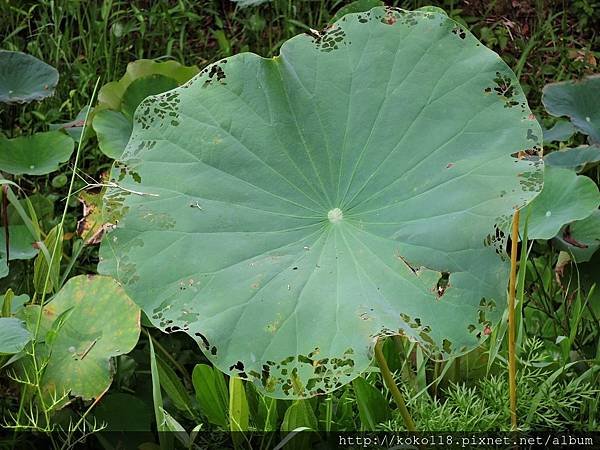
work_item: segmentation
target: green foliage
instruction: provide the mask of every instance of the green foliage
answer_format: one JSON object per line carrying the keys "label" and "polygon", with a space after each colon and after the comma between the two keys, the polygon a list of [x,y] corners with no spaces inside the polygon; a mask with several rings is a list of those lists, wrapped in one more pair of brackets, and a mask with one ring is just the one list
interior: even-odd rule
{"label": "green foliage", "polygon": [[113,159],[118,159],[122,154],[131,134],[134,112],[142,100],[149,96],[159,94],[180,86],[199,72],[195,66],[184,66],[174,61],[158,62],[147,60],[138,60],[128,65],[126,73],[119,81],[107,83],[100,91],[98,98],[98,104],[94,113],[93,126],[98,138],[98,144],[103,153]]}
{"label": "green foliage", "polygon": [[[46,374],[55,344],[63,354],[67,337],[82,345],[90,340],[78,327],[104,318],[91,307],[83,320],[71,307],[45,320],[41,312],[54,307],[53,295],[74,275],[96,273],[97,244],[108,229],[124,227],[103,239],[122,238],[128,223],[115,222],[133,198],[146,201],[150,209],[135,211],[140,222],[169,223],[155,211],[160,203],[178,205],[178,200],[139,185],[149,183],[148,176],[129,164],[108,176],[114,158],[120,157],[131,135],[136,107],[146,96],[180,86],[199,72],[195,65],[182,72],[180,63],[194,63],[208,71],[220,65],[226,78],[208,84],[197,107],[216,114],[213,122],[246,144],[262,125],[259,113],[291,147],[295,158],[302,155],[299,135],[289,133],[296,112],[308,149],[323,136],[330,138],[310,154],[319,157],[345,141],[339,136],[348,122],[350,143],[361,146],[360,134],[373,131],[367,120],[347,118],[369,117],[377,100],[381,101],[380,130],[399,133],[417,115],[408,153],[419,166],[400,198],[412,196],[411,188],[454,175],[459,166],[436,156],[421,161],[422,145],[440,136],[454,115],[436,117],[407,98],[400,114],[385,106],[418,87],[434,95],[430,101],[445,108],[478,106],[457,90],[455,99],[450,91],[458,73],[449,68],[436,87],[428,86],[447,53],[430,63],[431,50],[415,52],[412,59],[379,41],[364,51],[398,58],[393,66],[359,65],[360,57],[348,60],[354,72],[351,81],[339,69],[330,83],[321,87],[323,65],[317,72],[309,61],[295,66],[297,83],[274,85],[290,87],[290,111],[268,111],[281,93],[251,87],[262,78],[262,87],[273,86],[280,74],[227,68],[238,56],[211,67],[219,58],[249,51],[272,58],[285,41],[302,32],[324,42],[333,30],[321,31],[357,5],[364,12],[381,1],[274,1],[244,9],[229,1],[177,2],[38,2],[31,8],[0,1],[1,48],[28,53],[0,51],[0,103],[0,163],[2,192],[0,244],[0,294],[5,292],[0,321],[0,354],[5,344],[11,352],[0,356],[0,423],[14,447],[75,448],[80,444],[110,448],[167,448],[231,448],[228,379],[213,364],[212,350],[222,354],[229,337],[248,341],[248,352],[221,367],[243,378],[256,358],[252,339],[232,325],[238,308],[202,310],[203,329],[186,330],[183,326],[192,319],[184,297],[197,287],[209,298],[212,284],[174,271],[181,258],[154,246],[137,266],[161,264],[155,285],[182,302],[159,329],[125,355],[107,356],[97,363],[110,369],[110,387],[93,400],[70,399],[63,386],[57,392],[47,391]],[[446,15],[469,30],[513,68],[543,129],[545,164],[574,172],[548,171],[544,190],[527,209],[539,208],[541,216],[531,213],[535,242],[522,243],[518,286],[519,424],[523,429],[597,430],[600,395],[597,391],[600,293],[597,288],[600,262],[599,210],[593,204],[592,183],[599,184],[596,145],[568,120],[548,118],[541,106],[542,88],[548,80],[574,80],[551,85],[569,111],[558,112],[597,127],[594,93],[598,57],[600,16],[588,0],[547,4],[542,9],[525,2],[463,2],[440,0],[423,9],[424,0],[385,3]],[[490,322],[473,331],[492,337],[469,354],[444,362],[402,337],[389,338],[383,350],[421,430],[496,430],[508,428],[505,325]],[[248,404],[239,415],[248,431],[279,431],[257,439],[249,432],[232,439],[241,448],[310,448],[312,437],[296,431],[306,428],[351,432],[371,428],[403,429],[389,394],[383,391],[374,367],[326,395],[295,402],[265,396],[254,384],[238,379],[231,406]],[[225,173],[213,176],[192,164],[171,165],[177,150],[150,162],[156,166],[153,178],[176,172],[162,188],[193,194],[181,209],[198,213],[188,216],[190,225],[212,220],[213,206],[217,189],[229,194]],[[458,229],[436,215],[440,227],[423,230],[423,221],[405,224],[399,240],[413,240],[434,231],[443,250],[434,260],[471,231],[480,209],[474,208],[472,216],[457,217]],[[195,156],[199,148],[218,150],[201,154],[202,162],[227,171],[229,154],[246,153],[232,142],[228,156],[207,131],[200,140],[173,133],[169,141],[187,141]],[[448,302],[459,287],[458,277],[472,274],[470,270],[445,274],[445,262],[417,273],[442,296],[435,302]],[[414,209],[446,214],[465,192],[446,192],[451,181],[427,196],[417,195]],[[217,232],[204,240],[215,247],[212,257],[190,245],[183,254],[198,253],[188,261],[199,267],[218,256],[244,253],[243,238],[224,248]],[[145,229],[145,235],[125,249],[120,268],[136,283],[132,260],[138,244],[163,239],[163,234]],[[327,333],[358,329],[353,321],[303,328],[299,343]],[[414,71],[397,90],[391,82],[387,101],[381,97],[381,79],[393,72]],[[107,84],[89,118],[97,132],[85,125],[96,77]],[[113,190],[111,224],[105,224],[98,207],[107,187]],[[246,216],[227,202],[221,224],[238,225]],[[289,42],[274,62],[261,62],[261,67],[291,68]],[[491,168],[467,192],[485,190],[498,183]],[[542,137],[536,126],[530,130],[535,139],[511,150],[532,154]],[[485,239],[502,253],[504,220]],[[280,140],[256,143],[276,163]],[[50,142],[68,142],[67,134],[81,143],[75,155]],[[274,191],[280,185],[274,174],[263,174],[259,185]],[[234,115],[226,112],[229,96],[247,100]],[[370,79],[367,101],[358,95],[356,82],[362,77]],[[72,382],[71,364],[49,372]],[[383,162],[382,167],[396,180],[405,168]],[[235,200],[247,206],[258,194],[242,190]],[[343,297],[340,310],[354,316],[369,310],[353,308]],[[528,336],[538,336],[539,357],[531,357]],[[337,109],[341,118],[323,123],[325,132],[314,124]],[[242,330],[269,316],[241,317]],[[271,372],[257,362],[255,377],[268,381]],[[496,119],[486,132],[501,134],[505,119]],[[326,356],[319,352],[308,360],[320,371]],[[201,333],[212,327],[221,330],[223,342]],[[276,323],[276,335],[302,313]],[[320,191],[318,180],[311,178],[302,188]],[[358,271],[352,280],[368,285],[372,281]],[[334,59],[345,54],[339,47],[324,55]],[[306,318],[324,320],[327,316],[307,310]],[[360,253],[370,275],[378,270]],[[294,363],[287,368],[293,388],[297,379],[292,372]],[[478,144],[489,139],[485,133],[472,139]],[[129,331],[134,321],[128,316],[122,324]],[[248,176],[261,165],[246,164]],[[317,170],[326,175],[327,166],[317,161]],[[373,278],[379,288],[389,277]],[[256,294],[257,303],[273,282]],[[95,356],[97,341],[84,358]],[[177,432],[156,436],[156,429]],[[505,99],[512,112],[521,109]],[[317,307],[329,304],[320,295]],[[96,434],[105,425],[111,434]],[[461,39],[461,27],[450,38]],[[382,308],[381,315],[399,312]],[[482,69],[475,58],[472,70]],[[465,43],[473,41],[464,29]],[[120,324],[108,333],[123,331]],[[45,141],[49,130],[55,141]]]}
{"label": "green foliage", "polygon": [[361,422],[364,430],[370,431],[375,430],[378,424],[389,419],[390,413],[389,405],[387,401],[380,391],[369,383],[363,377],[357,377],[352,383]]}
{"label": "green foliage", "polygon": [[[285,43],[278,58],[268,59],[244,53],[211,65],[186,86],[146,100],[138,106],[132,137],[111,178],[119,181],[105,196],[105,216],[119,216],[119,226],[102,245],[99,272],[117,277],[133,300],[142,307],[154,325],[168,332],[183,330],[197,341],[213,364],[225,372],[251,379],[262,391],[279,398],[300,398],[327,392],[359,375],[370,364],[373,336],[402,332],[431,352],[446,357],[468,351],[485,339],[484,328],[501,317],[508,265],[503,250],[506,228],[514,207],[526,205],[541,189],[542,168],[538,161],[516,159],[510,155],[528,147],[533,152],[542,135],[513,74],[500,59],[444,14],[375,8],[368,13],[347,15],[317,38],[302,34]],[[445,124],[435,133],[427,132],[433,122]],[[395,60],[411,61],[401,69],[394,65]],[[178,261],[166,267],[157,261]],[[440,288],[440,280],[448,282],[449,289]],[[495,184],[481,182],[494,176]]]}
{"label": "green foliage", "polygon": [[[596,184],[589,178],[585,176],[579,176],[571,170],[546,165],[544,173],[544,186],[541,193],[528,205],[523,209],[522,214],[524,218],[528,218],[529,237],[535,239],[552,239],[564,225],[576,220],[584,219],[592,214],[600,204],[600,193]],[[523,231],[525,221],[523,220],[520,227]]]}
{"label": "green foliage", "polygon": [[571,81],[549,84],[544,87],[543,96],[542,101],[547,111],[551,114],[557,116],[568,116],[575,127],[581,132],[589,136],[591,143],[600,143],[600,107],[596,99],[600,96],[600,75],[592,75],[580,81]]}
{"label": "green foliage", "polygon": [[229,397],[228,390],[221,372],[215,368],[205,364],[197,364],[193,369],[192,379],[196,397],[201,410],[210,423],[217,425],[224,429],[227,428],[228,420],[228,401]]}
{"label": "green foliage", "polygon": [[[112,378],[109,361],[111,357],[128,353],[137,342],[140,330],[139,319],[140,311],[111,278],[98,276],[78,276],[70,279],[44,308],[42,330],[45,330],[45,343],[36,344],[43,359],[45,368],[41,382],[44,391],[52,395],[62,395],[66,393],[86,399],[95,398],[102,394],[111,384]],[[26,314],[28,325],[31,330],[35,330],[39,306],[31,306]]]}
{"label": "green foliage", "polygon": [[547,166],[560,167],[570,169],[579,172],[584,170],[588,164],[596,163],[600,161],[600,146],[596,145],[590,146],[581,146],[574,148],[567,148],[560,151],[556,151],[551,153],[544,158],[544,161]]}
{"label": "green foliage", "polygon": [[[525,419],[520,422],[520,430],[536,430],[561,431],[577,429],[582,430],[588,429],[584,419],[599,391],[589,380],[553,367],[546,362],[542,342],[537,339],[529,339],[524,344],[524,355],[517,373],[518,401],[518,417]],[[508,408],[508,381],[505,373],[501,375],[493,375],[479,380],[471,386],[463,384],[451,384],[443,390],[442,399],[433,399],[427,396],[421,396],[409,402],[419,431],[441,431],[454,432],[459,430],[471,432],[510,431],[510,412]],[[401,418],[380,425],[382,430],[398,430],[403,428]],[[549,377],[554,374],[562,376]]]}
{"label": "green foliage", "polygon": [[17,137],[13,139],[8,139],[0,136],[0,170],[13,174],[43,175],[58,170],[60,164],[63,163],[69,159],[74,149],[74,143],[71,137],[63,133],[56,131],[48,131],[50,132],[38,133],[31,136]]}
{"label": "green foliage", "polygon": [[384,5],[383,1],[379,0],[356,0],[341,7],[335,14],[330,21],[333,23],[337,21],[347,14],[365,12],[375,7],[382,6]]}
{"label": "green foliage", "polygon": [[595,210],[591,215],[581,220],[569,224],[556,238],[561,248],[569,253],[575,261],[580,263],[589,261],[593,255],[600,246],[600,210]]}
{"label": "green foliage", "polygon": [[4,317],[0,317],[0,354],[12,354],[20,352],[31,339],[31,334],[22,320],[16,318]]}
{"label": "green foliage", "polygon": [[33,56],[18,52],[0,50],[0,102],[9,104],[18,103],[28,103],[36,100],[40,100],[52,95],[58,83],[59,75],[56,69]]}

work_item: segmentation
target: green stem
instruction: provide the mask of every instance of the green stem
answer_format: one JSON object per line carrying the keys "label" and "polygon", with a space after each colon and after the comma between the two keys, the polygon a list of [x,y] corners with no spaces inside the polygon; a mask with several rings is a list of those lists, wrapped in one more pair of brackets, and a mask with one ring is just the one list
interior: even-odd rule
{"label": "green stem", "polygon": [[395,382],[393,377],[390,371],[382,351],[383,344],[383,340],[378,340],[375,347],[375,356],[385,384],[392,395],[408,431],[414,432],[416,429],[414,422],[405,404],[403,396]]}
{"label": "green stem", "polygon": [[[174,358],[156,339],[153,339],[153,343],[158,350],[174,365],[183,376],[188,386],[192,386],[192,380],[190,376],[184,367],[177,361]],[[149,332],[146,333],[150,336]]]}

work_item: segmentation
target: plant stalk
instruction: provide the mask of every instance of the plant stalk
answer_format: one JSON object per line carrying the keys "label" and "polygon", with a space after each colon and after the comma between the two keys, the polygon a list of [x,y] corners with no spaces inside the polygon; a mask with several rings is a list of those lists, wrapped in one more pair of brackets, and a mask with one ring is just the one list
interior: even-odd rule
{"label": "plant stalk", "polygon": [[404,401],[402,394],[396,384],[390,371],[382,351],[383,344],[383,340],[379,339],[375,346],[375,356],[385,384],[392,395],[401,415],[407,430],[412,432],[416,431],[416,427]]}
{"label": "plant stalk", "polygon": [[508,333],[509,343],[508,347],[509,357],[509,385],[510,403],[511,425],[513,430],[517,430],[517,414],[516,410],[517,406],[516,377],[516,359],[515,306],[516,284],[517,260],[517,251],[519,232],[519,219],[520,211],[517,209],[514,214],[512,223],[511,246],[511,261],[508,302]]}

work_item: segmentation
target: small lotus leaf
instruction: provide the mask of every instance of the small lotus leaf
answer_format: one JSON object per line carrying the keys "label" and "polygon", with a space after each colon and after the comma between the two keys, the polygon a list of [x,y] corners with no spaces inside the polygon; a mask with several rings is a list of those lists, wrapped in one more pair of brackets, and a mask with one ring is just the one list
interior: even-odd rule
{"label": "small lotus leaf", "polygon": [[575,262],[580,263],[589,261],[600,246],[600,210],[595,210],[592,214],[584,219],[574,222],[565,227],[560,234],[556,238],[562,249],[569,252],[572,256]]}
{"label": "small lotus leaf", "polygon": [[600,159],[600,145],[592,145],[590,146],[581,146],[574,148],[563,149],[563,150],[552,152],[544,157],[544,161],[547,166],[560,167],[570,169],[579,172],[583,170],[588,164],[597,163]]}
{"label": "small lotus leaf", "polygon": [[[37,248],[35,246],[36,239],[31,234],[27,226],[23,225],[11,225],[8,227],[9,241],[9,260],[22,259],[30,259],[36,256],[38,252]],[[4,229],[0,229],[0,255],[4,258],[6,258],[6,242]]]}
{"label": "small lotus leaf", "polygon": [[17,318],[0,317],[0,354],[12,354],[20,352],[31,339],[31,334],[27,329],[24,322]]}
{"label": "small lotus leaf", "polygon": [[50,173],[58,169],[60,164],[68,160],[74,149],[74,141],[70,136],[58,131],[50,131],[9,139],[0,136],[0,170],[17,175],[23,174],[34,175],[42,175]]}
{"label": "small lotus leaf", "polygon": [[33,56],[24,53],[0,50],[0,102],[7,103],[28,103],[36,100],[40,100],[52,95],[58,82],[59,75],[56,69]]}
{"label": "small lotus leaf", "polygon": [[159,74],[153,74],[133,80],[127,88],[123,95],[121,105],[121,112],[131,120],[136,109],[143,99],[151,95],[159,94],[175,88],[179,85],[175,79]]}
{"label": "small lotus leaf", "polygon": [[527,206],[522,210],[521,232],[524,227],[525,218],[528,218],[528,236],[532,239],[551,239],[560,231],[561,227],[570,222],[588,217],[600,205],[600,194],[597,186],[588,176],[578,175],[570,170],[557,167],[545,166],[544,185],[542,192]]}
{"label": "small lotus leaf", "polygon": [[185,66],[175,61],[158,62],[146,59],[141,59],[128,64],[125,75],[118,81],[108,83],[101,88],[98,95],[98,102],[101,108],[107,108],[115,110],[119,110],[123,96],[127,88],[135,80],[147,76],[157,74],[172,78],[180,85],[187,81],[200,71],[196,66]]}
{"label": "small lotus leaf", "polygon": [[132,129],[132,125],[131,120],[127,118],[124,114],[118,111],[108,110],[101,110],[96,113],[92,123],[98,139],[100,148],[103,153],[113,159],[119,158],[122,154],[130,137]]}
{"label": "small lotus leaf", "polygon": [[114,159],[119,158],[123,152],[131,134],[133,114],[141,101],[148,96],[168,91],[186,82],[198,72],[197,66],[184,66],[174,61],[169,61],[160,63],[149,60],[138,60],[128,65],[126,73],[119,81],[106,84],[99,92],[99,104],[95,109],[92,124],[97,136],[100,149],[104,154]]}
{"label": "small lotus leaf", "polygon": [[128,353],[136,345],[140,331],[140,310],[129,298],[118,284],[111,277],[79,275],[70,279],[44,309],[44,320],[50,325],[62,314],[69,310],[69,315],[60,328],[53,342],[49,360],[42,382],[46,391],[61,394],[68,391],[73,395],[88,399],[97,397],[110,386],[113,374],[110,361],[111,357]]}
{"label": "small lotus leaf", "polygon": [[513,73],[501,59],[451,18],[437,12],[376,8],[368,12],[346,15],[318,35],[299,35],[284,43],[279,56],[267,59],[247,52],[213,63],[183,87],[144,100],[137,109],[131,140],[111,177],[120,185],[106,191],[105,214],[121,216],[116,228],[102,240],[100,272],[114,275],[157,327],[168,332],[182,331],[194,337],[214,365],[227,373],[254,381],[259,389],[273,397],[294,398],[323,394],[349,382],[368,367],[377,337],[400,333],[419,343],[429,353],[445,358],[476,347],[502,315],[509,267],[504,248],[511,214],[536,196],[542,187],[543,167],[541,160],[518,159],[517,153],[538,151],[542,134]]}
{"label": "small lotus leaf", "polygon": [[568,81],[549,84],[544,87],[542,101],[547,111],[551,114],[557,116],[568,116],[575,127],[583,133],[589,136],[592,142],[600,143],[600,103],[598,100],[600,97],[600,75],[593,75],[577,81]]}
{"label": "small lotus leaf", "polygon": [[573,125],[569,120],[563,119],[559,119],[550,129],[543,128],[543,142],[561,141],[565,141],[575,134],[577,131]]}

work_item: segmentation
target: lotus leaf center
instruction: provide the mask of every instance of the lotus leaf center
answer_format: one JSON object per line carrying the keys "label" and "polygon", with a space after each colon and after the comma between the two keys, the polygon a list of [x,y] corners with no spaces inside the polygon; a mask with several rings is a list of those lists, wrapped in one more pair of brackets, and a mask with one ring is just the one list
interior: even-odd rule
{"label": "lotus leaf center", "polygon": [[343,218],[343,213],[341,209],[339,208],[335,208],[329,211],[327,216],[330,222],[332,223],[336,223],[340,222]]}

